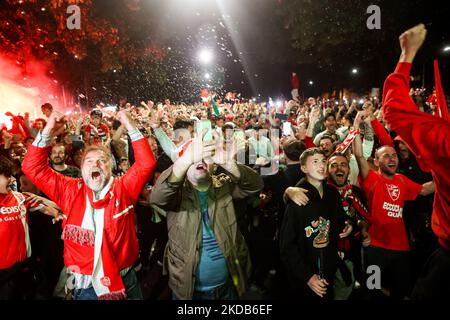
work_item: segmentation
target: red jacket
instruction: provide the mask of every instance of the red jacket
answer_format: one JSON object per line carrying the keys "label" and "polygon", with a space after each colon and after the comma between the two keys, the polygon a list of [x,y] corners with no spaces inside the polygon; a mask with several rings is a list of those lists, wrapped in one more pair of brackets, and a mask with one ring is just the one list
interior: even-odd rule
{"label": "red jacket", "polygon": [[[108,238],[115,261],[119,270],[129,267],[135,262],[138,257],[139,248],[135,230],[135,218],[133,206],[137,201],[141,191],[154,169],[156,161],[146,139],[142,138],[132,143],[136,161],[126,174],[120,177],[115,177],[110,189],[114,195],[110,198],[104,219],[104,229]],[[68,217],[63,223],[63,235],[72,232],[73,226],[79,226],[85,210],[88,189],[83,180],[64,176],[49,168],[47,159],[49,148],[41,148],[34,146],[30,146],[22,166],[23,171],[37,187],[45,192],[62,210]],[[92,274],[94,259],[94,252],[93,239],[94,235],[85,230],[78,229],[77,237],[64,237],[64,261],[66,266],[76,266],[80,268],[79,273],[88,275]],[[119,216],[118,211],[127,213]]]}
{"label": "red jacket", "polygon": [[435,199],[432,220],[432,227],[439,240],[440,245],[450,251],[450,176],[449,172],[450,150],[450,123],[437,117],[421,112],[416,106],[409,95],[409,84],[411,65],[410,63],[399,63],[394,73],[389,76],[385,82],[384,91],[383,107],[384,117],[394,131],[404,140],[416,157],[421,166],[430,168],[436,187]]}

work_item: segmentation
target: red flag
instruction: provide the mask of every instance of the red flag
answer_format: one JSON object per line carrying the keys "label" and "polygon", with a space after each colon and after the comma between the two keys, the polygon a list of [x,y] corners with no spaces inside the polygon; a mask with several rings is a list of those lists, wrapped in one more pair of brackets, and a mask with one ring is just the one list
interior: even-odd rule
{"label": "red flag", "polygon": [[439,69],[438,62],[436,59],[434,62],[435,82],[437,101],[437,111],[441,118],[448,121],[449,120],[448,109],[443,90],[441,81]]}
{"label": "red flag", "polygon": [[299,79],[296,73],[292,73],[291,80],[292,89],[296,89],[299,90],[299,85],[300,87],[299,80]]}
{"label": "red flag", "polygon": [[208,90],[206,89],[201,89],[201,90],[200,94],[202,98],[209,98],[210,94]]}
{"label": "red flag", "polygon": [[225,98],[225,100],[226,100],[230,101],[235,99],[236,95],[236,94],[237,93],[230,92],[226,93]]}
{"label": "red flag", "polygon": [[207,106],[208,105],[211,98],[210,95],[209,91],[206,89],[201,89],[200,95],[203,103],[203,105]]}

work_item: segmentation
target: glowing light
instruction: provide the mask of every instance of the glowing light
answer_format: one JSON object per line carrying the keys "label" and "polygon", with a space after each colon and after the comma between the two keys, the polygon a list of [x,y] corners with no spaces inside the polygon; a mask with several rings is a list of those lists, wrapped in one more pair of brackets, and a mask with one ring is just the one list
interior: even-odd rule
{"label": "glowing light", "polygon": [[212,76],[208,73],[207,73],[204,75],[205,79],[210,79],[211,77]]}
{"label": "glowing light", "polygon": [[118,71],[115,69],[113,69],[113,72],[116,73]]}
{"label": "glowing light", "polygon": [[278,100],[280,101],[276,101],[278,102],[276,103],[277,107],[281,107],[282,105],[282,101]]}
{"label": "glowing light", "polygon": [[43,7],[42,6],[41,11],[45,11],[47,10]]}
{"label": "glowing light", "polygon": [[12,125],[13,125],[11,118],[6,116],[2,113],[0,113],[0,128],[4,126],[5,126],[7,130],[8,130],[12,129]]}
{"label": "glowing light", "polygon": [[213,59],[213,54],[211,50],[206,48],[199,51],[198,58],[200,62],[201,63],[206,65],[211,63]]}
{"label": "glowing light", "polygon": [[359,102],[359,104],[364,104],[364,99],[360,99]]}
{"label": "glowing light", "polygon": [[359,70],[357,68],[353,68],[352,70],[352,74],[358,74]]}
{"label": "glowing light", "polygon": [[450,52],[450,46],[446,46],[443,50],[445,52]]}
{"label": "glowing light", "polygon": [[309,81],[309,85],[313,85],[315,83],[313,81]]}

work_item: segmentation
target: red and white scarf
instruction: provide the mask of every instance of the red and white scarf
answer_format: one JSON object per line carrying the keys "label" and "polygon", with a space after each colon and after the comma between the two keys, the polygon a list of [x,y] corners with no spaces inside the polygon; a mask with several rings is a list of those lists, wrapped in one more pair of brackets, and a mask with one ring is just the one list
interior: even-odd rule
{"label": "red and white scarf", "polygon": [[[105,225],[105,216],[109,216],[110,210],[114,210],[114,204],[117,200],[111,187],[114,179],[111,177],[110,181],[99,194],[98,200],[94,200],[94,192],[85,185],[86,205],[84,213],[79,222],[81,225],[75,225],[73,221],[65,226],[63,234],[63,239],[72,241],[81,245],[94,247],[94,261],[92,273],[92,285],[97,295],[100,300],[113,300],[126,299],[126,291],[121,277],[120,272],[113,255],[111,245],[108,241],[104,227]],[[116,215],[125,214],[125,211],[129,211],[133,206],[131,206]]]}

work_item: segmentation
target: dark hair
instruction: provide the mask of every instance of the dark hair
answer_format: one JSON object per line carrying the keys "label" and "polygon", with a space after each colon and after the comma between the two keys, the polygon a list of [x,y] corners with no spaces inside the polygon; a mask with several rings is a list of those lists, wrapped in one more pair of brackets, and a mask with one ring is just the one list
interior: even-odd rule
{"label": "dark hair", "polygon": [[283,151],[286,157],[291,160],[294,161],[299,161],[300,157],[301,154],[305,151],[306,147],[304,143],[300,141],[295,139],[291,139],[284,143],[283,147]]}
{"label": "dark hair", "polygon": [[46,103],[42,105],[41,108],[42,109],[48,109],[53,110],[53,106],[49,103]]}
{"label": "dark hair", "polygon": [[175,131],[175,130],[183,128],[184,129],[188,129],[190,125],[191,126],[194,126],[194,124],[193,120],[187,119],[177,119],[173,126],[173,130]]}
{"label": "dark hair", "polygon": [[103,114],[101,110],[95,109],[90,112],[90,116],[92,117],[96,116],[102,118],[103,116]]}
{"label": "dark hair", "polygon": [[115,130],[119,130],[117,129],[121,126],[121,122],[119,120],[115,119],[112,122],[112,129]]}
{"label": "dark hair", "polygon": [[302,166],[306,165],[307,159],[317,154],[325,155],[321,149],[317,148],[310,148],[303,152],[300,157],[300,162],[301,166]]}
{"label": "dark hair", "polygon": [[324,134],[319,140],[319,144],[320,146],[320,142],[323,140],[328,139],[334,144],[335,143],[335,139],[330,135],[328,134]]}
{"label": "dark hair", "polygon": [[3,175],[8,178],[12,176],[14,172],[14,164],[7,158],[1,155],[0,158],[0,175]]}
{"label": "dark hair", "polygon": [[333,117],[335,121],[336,119],[336,115],[332,112],[328,112],[327,114],[326,112],[324,119],[324,123],[329,117]]}
{"label": "dark hair", "polygon": [[355,114],[353,113],[346,113],[343,117],[348,120],[352,125],[355,119]]}
{"label": "dark hair", "polygon": [[332,159],[334,157],[342,157],[346,159],[348,164],[349,162],[349,161],[346,155],[342,153],[335,153],[331,155],[328,159],[327,167],[328,167],[330,163],[330,159]]}
{"label": "dark hair", "polygon": [[37,122],[42,122],[44,127],[45,127],[47,123],[45,119],[41,118],[36,118],[33,123],[33,127],[35,127]]}

